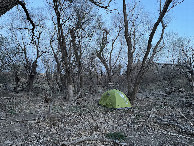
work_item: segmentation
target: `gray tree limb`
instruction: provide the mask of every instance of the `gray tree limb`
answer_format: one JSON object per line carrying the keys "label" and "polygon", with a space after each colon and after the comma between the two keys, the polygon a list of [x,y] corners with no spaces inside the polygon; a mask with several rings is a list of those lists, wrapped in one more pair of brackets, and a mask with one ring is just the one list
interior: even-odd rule
{"label": "gray tree limb", "polygon": [[11,9],[17,5],[20,5],[24,11],[26,15],[27,19],[31,24],[32,26],[32,40],[33,42],[34,35],[35,25],[31,18],[27,9],[24,2],[23,1],[15,0],[0,0],[0,17]]}

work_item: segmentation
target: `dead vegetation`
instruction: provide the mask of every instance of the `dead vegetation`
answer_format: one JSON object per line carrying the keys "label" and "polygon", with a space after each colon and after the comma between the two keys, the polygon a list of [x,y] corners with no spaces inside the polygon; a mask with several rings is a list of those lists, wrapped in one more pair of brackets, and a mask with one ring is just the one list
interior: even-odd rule
{"label": "dead vegetation", "polygon": [[[44,96],[24,93],[14,94],[16,93],[2,94],[0,100],[0,145],[154,145],[194,145],[194,125],[194,94],[190,93],[179,93],[175,92],[169,95],[161,92],[153,92],[150,94],[142,93],[138,93],[136,102],[131,109],[115,110],[99,106],[98,103],[100,96],[96,95],[97,96],[88,95],[73,102],[65,102],[63,97],[53,95],[51,102],[45,102]],[[115,132],[119,132],[123,134],[125,138],[121,140],[116,139],[108,139],[107,135]]]}

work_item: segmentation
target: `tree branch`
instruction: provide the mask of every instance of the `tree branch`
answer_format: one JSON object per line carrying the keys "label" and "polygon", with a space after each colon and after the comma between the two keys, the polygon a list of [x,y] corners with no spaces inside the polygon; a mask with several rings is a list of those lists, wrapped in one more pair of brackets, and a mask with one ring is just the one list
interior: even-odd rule
{"label": "tree branch", "polygon": [[169,8],[167,12],[171,11],[170,10],[183,2],[185,1],[183,0],[181,1],[176,3],[172,5],[173,6]]}
{"label": "tree branch", "polygon": [[[113,66],[111,65],[112,57],[112,53],[114,49],[114,45],[119,36],[122,29],[123,28],[119,28],[119,31],[115,39],[112,40],[112,47],[110,52],[109,61],[109,66],[111,71],[112,69]],[[114,64],[116,64],[117,60],[116,60]],[[120,54],[119,52],[118,57]]]}
{"label": "tree branch", "polygon": [[101,8],[108,9],[109,6],[112,0],[109,0],[109,2],[107,6],[100,5],[102,4],[99,2],[97,2],[93,0],[89,0],[90,2]]}
{"label": "tree branch", "polygon": [[162,32],[160,38],[156,44],[153,50],[153,52],[149,60],[149,62],[152,62],[154,58],[154,57],[159,50],[158,49],[159,46],[163,38],[165,27],[163,20],[161,21],[162,25]]}
{"label": "tree branch", "polygon": [[140,74],[142,74],[142,72],[145,66],[147,58],[150,52],[152,44],[152,41],[158,26],[161,22],[168,9],[169,6],[172,1],[173,0],[166,0],[165,4],[161,13],[160,14],[160,15],[156,23],[155,23],[153,28],[150,34],[147,47],[147,50],[144,56],[141,67],[139,73],[139,76],[141,76]]}
{"label": "tree branch", "polygon": [[14,0],[0,0],[0,16],[1,16],[17,5],[18,5],[18,1]]}
{"label": "tree branch", "polygon": [[18,4],[21,5],[21,6],[26,14],[28,22],[29,20],[32,26],[32,42],[34,39],[34,35],[35,25],[31,18],[27,9],[24,2],[20,1],[18,1]]}

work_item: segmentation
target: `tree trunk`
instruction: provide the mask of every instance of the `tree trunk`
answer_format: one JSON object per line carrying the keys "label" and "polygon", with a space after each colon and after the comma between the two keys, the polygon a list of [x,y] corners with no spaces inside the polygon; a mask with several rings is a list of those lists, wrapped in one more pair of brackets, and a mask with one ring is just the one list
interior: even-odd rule
{"label": "tree trunk", "polygon": [[68,68],[66,69],[67,79],[67,83],[68,91],[67,98],[66,96],[67,101],[72,101],[73,99],[73,86],[72,81],[71,72],[70,68]]}
{"label": "tree trunk", "polygon": [[162,20],[166,13],[170,4],[173,1],[171,0],[166,0],[165,4],[155,24],[154,25],[154,26],[149,36],[148,44],[147,45],[147,49],[143,59],[142,64],[140,70],[137,75],[134,86],[133,91],[131,95],[131,102],[133,103],[135,99],[136,94],[138,90],[140,82],[145,72],[147,60],[148,60],[148,57],[150,53],[152,42],[154,36],[158,26],[162,21]]}
{"label": "tree trunk", "polygon": [[28,84],[28,92],[31,92],[33,88],[33,84],[35,77],[34,75],[29,75]]}
{"label": "tree trunk", "polygon": [[74,29],[70,29],[71,38],[71,42],[73,47],[74,54],[76,59],[76,63],[78,68],[77,76],[78,80],[77,85],[77,93],[79,93],[81,88],[82,88],[83,84],[82,71],[82,64],[81,60],[82,58],[81,45],[76,44],[76,33],[75,35],[76,30],[73,28]]}
{"label": "tree trunk", "polygon": [[109,71],[108,69],[107,74],[108,83],[111,83],[112,81],[112,77],[110,69]]}
{"label": "tree trunk", "polygon": [[169,6],[172,1],[173,0],[166,0],[166,1],[162,10],[160,13],[160,14],[149,36],[148,44],[147,45],[147,49],[143,59],[142,64],[140,70],[137,75],[135,81],[134,85],[132,88],[131,77],[132,70],[133,58],[133,53],[134,51],[132,47],[131,37],[129,34],[128,25],[128,21],[127,17],[126,8],[125,0],[123,0],[123,9],[124,21],[125,33],[125,37],[128,48],[128,59],[127,72],[128,90],[128,96],[130,96],[130,101],[133,103],[135,99],[136,94],[138,91],[139,85],[142,78],[145,72],[145,68],[148,58],[148,57],[150,53],[152,42],[154,36],[158,26],[162,21],[163,18],[167,11]]}
{"label": "tree trunk", "polygon": [[[131,93],[130,96],[130,100],[131,104],[133,104],[136,97],[136,95],[139,89],[140,82],[135,82]],[[137,80],[140,81],[140,79]]]}
{"label": "tree trunk", "polygon": [[128,24],[126,9],[126,7],[125,0],[123,0],[123,11],[124,19],[125,35],[125,39],[127,44],[128,50],[128,57],[127,72],[127,81],[128,91],[127,95],[130,100],[131,100],[132,93],[133,89],[133,85],[131,84],[133,84],[131,79],[132,79],[131,73],[132,73],[133,58],[132,45],[131,36],[129,35]]}
{"label": "tree trunk", "polygon": [[17,94],[18,91],[18,88],[20,79],[17,71],[15,73],[15,82],[16,86],[15,86],[14,90]]}
{"label": "tree trunk", "polygon": [[31,72],[30,70],[30,75],[28,77],[28,83],[27,88],[28,86],[27,90],[28,88],[28,92],[31,92],[33,88],[33,84],[36,76],[37,74],[36,70],[37,66],[37,60],[36,60],[32,63]]}
{"label": "tree trunk", "polygon": [[79,85],[78,92],[80,92],[80,91],[83,87],[83,77],[81,72],[79,72]]}
{"label": "tree trunk", "polygon": [[65,87],[62,86],[61,79],[61,73],[59,72],[57,72],[55,78],[59,91],[59,92],[63,92],[64,91],[63,88]]}
{"label": "tree trunk", "polygon": [[128,58],[127,73],[127,85],[128,91],[127,95],[130,101],[133,99],[131,99],[133,88],[133,78],[132,80],[133,76],[132,78],[132,72],[133,58],[133,54],[129,52],[131,51],[128,51]]}
{"label": "tree trunk", "polygon": [[82,66],[81,61],[79,58],[78,67],[78,85],[77,83],[78,87],[77,90],[78,94],[80,92],[80,88],[81,90],[83,86],[83,81],[82,70]]}
{"label": "tree trunk", "polygon": [[74,85],[70,84],[68,86],[68,96],[67,101],[73,101],[73,86]]}

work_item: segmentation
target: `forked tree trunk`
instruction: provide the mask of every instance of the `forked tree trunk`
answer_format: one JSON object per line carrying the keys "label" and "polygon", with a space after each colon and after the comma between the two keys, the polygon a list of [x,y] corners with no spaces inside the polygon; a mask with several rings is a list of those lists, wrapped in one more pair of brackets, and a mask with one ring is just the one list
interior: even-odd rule
{"label": "forked tree trunk", "polygon": [[137,91],[138,93],[138,87],[139,89],[140,82],[145,72],[145,68],[148,60],[148,57],[150,53],[152,42],[154,36],[158,26],[162,21],[163,18],[167,11],[169,6],[172,1],[173,0],[166,0],[166,1],[162,10],[160,13],[160,14],[149,36],[149,39],[147,45],[147,49],[143,59],[142,64],[140,70],[137,75],[135,79],[135,84],[134,82],[132,93],[131,91],[131,87],[129,81],[130,81],[129,79],[131,74],[133,61],[133,52],[132,47],[131,38],[128,31],[129,31],[128,24],[126,9],[126,7],[125,0],[123,0],[123,12],[124,18],[125,34],[125,38],[127,43],[128,49],[128,64],[127,68],[128,86],[128,92],[130,95],[130,101],[133,103],[135,99],[136,95]]}

